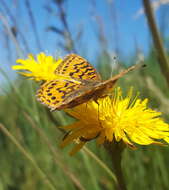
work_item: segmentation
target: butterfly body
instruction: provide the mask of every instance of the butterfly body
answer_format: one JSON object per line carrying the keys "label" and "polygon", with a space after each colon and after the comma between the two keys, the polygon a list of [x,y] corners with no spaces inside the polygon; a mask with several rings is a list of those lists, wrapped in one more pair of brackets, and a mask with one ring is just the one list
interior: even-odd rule
{"label": "butterfly body", "polygon": [[[37,92],[37,99],[42,103],[48,106],[52,111],[75,107],[76,106],[86,102],[92,99],[96,101],[100,98],[106,95],[110,91],[111,91],[115,84],[118,79],[127,73],[135,68],[135,66],[132,66],[113,77],[105,81],[101,81],[100,75],[97,72],[93,66],[89,64],[86,60],[79,56],[74,54],[70,54],[70,55],[66,57],[60,65],[56,68],[55,74],[59,76],[64,76],[59,79],[47,82],[44,83]],[[65,78],[66,75],[66,80]]]}

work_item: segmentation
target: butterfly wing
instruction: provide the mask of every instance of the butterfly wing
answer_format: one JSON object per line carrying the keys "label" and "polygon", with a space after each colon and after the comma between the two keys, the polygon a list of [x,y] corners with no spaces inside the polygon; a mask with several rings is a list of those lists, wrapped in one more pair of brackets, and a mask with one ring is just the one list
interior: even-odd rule
{"label": "butterfly wing", "polygon": [[[41,86],[38,90],[36,95],[38,100],[39,101],[43,104],[47,105],[51,110],[60,109],[60,105],[61,107],[63,103],[64,103],[66,99],[68,99],[71,94],[74,93],[81,88],[82,88],[82,84],[80,82],[79,84],[71,81],[65,80],[54,80],[52,81],[46,82],[42,85]],[[68,102],[68,105],[65,106],[65,108],[68,108],[70,106]]]}
{"label": "butterfly wing", "polygon": [[100,76],[97,72],[94,67],[83,58],[75,54],[70,54],[61,62],[55,71],[56,76],[57,75],[64,76],[68,77],[68,79],[57,80],[53,81],[45,82],[40,88],[37,92],[37,99],[42,103],[46,105],[52,109],[50,110],[54,110],[56,109],[58,110],[66,108],[70,108],[75,106],[81,104],[82,99],[76,99],[76,96],[80,93],[85,93],[84,81],[100,81]]}
{"label": "butterfly wing", "polygon": [[116,75],[113,77],[107,80],[102,82],[97,80],[82,80],[82,82],[76,82],[72,80],[56,80],[48,82],[45,82],[40,88],[37,93],[37,97],[40,102],[46,105],[53,110],[59,110],[67,108],[71,108],[78,105],[86,102],[90,100],[91,99],[96,100],[100,97],[107,95],[107,91],[112,89],[119,78],[120,78],[126,74],[130,71],[135,69],[138,66],[132,66]]}
{"label": "butterfly wing", "polygon": [[109,90],[110,92],[113,88],[118,79],[122,77],[129,72],[137,68],[137,65],[134,65],[123,71],[111,78],[107,80],[102,82],[96,81],[87,81],[89,80],[84,81],[83,85],[80,86],[80,88],[76,88],[76,91],[72,91],[72,93],[68,94],[69,95],[65,98],[60,107],[60,109],[69,108],[71,108],[78,105],[86,102],[92,99],[96,101],[97,99],[105,96],[109,94]]}
{"label": "butterfly wing", "polygon": [[81,80],[95,80],[100,81],[101,79],[99,74],[94,67],[83,58],[81,56],[74,54],[69,54],[69,55],[65,57],[61,63],[59,65],[55,71],[56,74],[60,75],[69,76],[69,77]]}

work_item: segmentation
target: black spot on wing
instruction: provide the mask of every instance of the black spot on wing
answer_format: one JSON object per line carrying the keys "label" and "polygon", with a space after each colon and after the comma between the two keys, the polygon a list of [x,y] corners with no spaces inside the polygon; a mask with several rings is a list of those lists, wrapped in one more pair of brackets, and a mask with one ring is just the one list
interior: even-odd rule
{"label": "black spot on wing", "polygon": [[52,96],[51,99],[54,100],[57,98],[54,96]]}
{"label": "black spot on wing", "polygon": [[[90,67],[91,68],[88,68],[84,71],[86,72],[91,71],[95,70],[94,69]],[[95,73],[94,71],[93,73]]]}
{"label": "black spot on wing", "polygon": [[89,75],[94,75],[96,73],[94,72],[90,72],[86,74],[88,75],[91,76]]}
{"label": "black spot on wing", "polygon": [[80,67],[80,69],[84,69],[89,67],[89,65],[85,65],[82,67]]}
{"label": "black spot on wing", "polygon": [[93,79],[97,77],[95,75],[90,78]]}
{"label": "black spot on wing", "polygon": [[67,82],[64,87],[64,88],[68,86],[70,84]]}

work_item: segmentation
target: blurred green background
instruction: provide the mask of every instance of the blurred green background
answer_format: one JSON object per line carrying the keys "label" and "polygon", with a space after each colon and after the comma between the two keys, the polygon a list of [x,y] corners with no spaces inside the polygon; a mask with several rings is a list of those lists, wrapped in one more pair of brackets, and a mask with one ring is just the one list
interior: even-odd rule
{"label": "blurred green background", "polygon": [[[39,85],[34,82],[18,75],[11,68],[17,58],[26,58],[28,53],[32,53],[36,54],[42,51],[48,54],[56,57],[65,55],[71,52],[77,53],[90,61],[98,69],[104,80],[127,66],[135,64],[139,62],[144,62],[148,67],[131,73],[118,81],[125,93],[130,86],[134,86],[135,92],[140,91],[140,98],[149,98],[149,106],[156,110],[161,111],[166,121],[169,121],[169,88],[167,81],[167,77],[162,70],[161,64],[157,56],[152,39],[152,34],[148,29],[142,1],[118,0],[88,0],[84,1],[72,0],[39,0],[35,1],[27,0],[0,0],[0,75],[0,128],[8,129],[9,133],[0,132],[0,190],[38,190],[54,189],[73,190],[106,190],[115,189],[113,177],[103,165],[106,164],[108,168],[112,168],[111,158],[106,152],[103,147],[97,147],[94,141],[89,142],[86,148],[72,157],[67,154],[72,146],[62,149],[58,146],[64,135],[57,127],[72,123],[74,120],[61,111],[51,112],[37,102],[35,96],[35,92]],[[138,146],[137,150],[126,149],[123,155],[122,166],[126,183],[127,189],[132,190],[169,190],[169,169],[168,165],[169,157],[169,147],[147,146]],[[155,17],[166,52],[166,57],[169,50],[169,10],[168,1],[160,0],[150,1],[154,8]],[[117,62],[114,62],[114,56],[117,56]]]}

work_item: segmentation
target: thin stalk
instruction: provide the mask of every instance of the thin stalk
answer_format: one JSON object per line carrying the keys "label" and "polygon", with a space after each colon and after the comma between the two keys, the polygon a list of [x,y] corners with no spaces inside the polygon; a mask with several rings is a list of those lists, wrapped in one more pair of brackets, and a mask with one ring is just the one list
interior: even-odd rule
{"label": "thin stalk", "polygon": [[165,51],[162,40],[160,36],[154,16],[152,7],[151,6],[150,0],[143,0],[144,9],[145,11],[145,15],[146,15],[150,30],[152,35],[155,48],[156,48],[157,56],[160,66],[162,72],[167,82],[168,88],[169,86],[169,65],[168,58]]}
{"label": "thin stalk", "polygon": [[17,140],[8,130],[4,125],[0,124],[0,130],[2,130],[5,135],[11,140],[13,144],[15,144],[19,151],[27,158],[37,171],[42,178],[43,181],[47,183],[46,184],[50,187],[51,190],[56,190],[56,188],[54,184],[53,184],[49,178],[38,165],[31,155],[30,153],[23,148]]}
{"label": "thin stalk", "polygon": [[90,181],[91,185],[94,190],[100,190],[99,184],[97,179],[96,178],[95,174],[92,167],[91,166],[91,162],[90,164],[89,158],[86,154],[82,154],[82,156],[84,163],[86,169],[88,173],[88,178]]}
{"label": "thin stalk", "polygon": [[[11,10],[8,5],[7,2],[8,1],[2,0],[1,1],[1,6],[3,6],[3,8],[5,11],[10,20],[14,23],[14,25],[16,28],[17,34],[19,34],[21,38],[21,40],[22,40],[24,45],[26,49],[26,52],[31,52],[25,37],[22,33],[20,29],[19,28],[18,26],[17,28],[17,21],[20,19],[17,20],[12,14]],[[10,5],[12,8],[11,4]]]}
{"label": "thin stalk", "polygon": [[65,10],[64,12],[63,4],[62,3],[58,3],[58,5],[60,12],[60,17],[64,27],[68,35],[68,37],[71,43],[72,47],[71,47],[74,52],[76,52],[75,47],[74,41],[73,41],[71,33],[67,22],[66,15]]}
{"label": "thin stalk", "polygon": [[108,152],[109,153],[112,160],[112,167],[113,165],[112,169],[114,172],[117,178],[118,183],[116,185],[116,189],[119,190],[127,190],[127,189],[124,178],[122,169],[121,165],[122,159],[122,154],[124,149],[124,145],[119,142],[115,142],[111,143],[110,142],[106,142],[104,145],[105,148]]}
{"label": "thin stalk", "polygon": [[41,46],[42,48],[38,33],[37,27],[33,13],[31,7],[30,2],[32,1],[26,0],[25,1],[25,3],[27,8],[28,14],[30,18],[31,26],[32,24],[32,29],[34,33],[37,46],[40,51],[42,49]]}
{"label": "thin stalk", "polygon": [[17,54],[20,56],[18,57],[23,57],[23,52],[19,45],[19,44],[16,38],[12,32],[10,28],[9,24],[6,19],[1,13],[0,15],[0,19],[2,22],[2,23],[6,29],[7,32],[9,36],[12,40],[13,41],[16,48]]}
{"label": "thin stalk", "polygon": [[117,183],[117,179],[113,172],[107,167],[105,163],[101,160],[92,152],[87,148],[84,146],[82,150],[83,151],[85,152],[99,164],[109,175],[114,181],[116,185]]}
{"label": "thin stalk", "polygon": [[54,1],[56,4],[58,8],[59,13],[60,21],[62,24],[64,29],[63,32],[61,30],[61,34],[63,34],[63,37],[65,41],[65,49],[69,52],[73,51],[74,53],[78,52],[76,50],[74,41],[72,37],[70,29],[68,25],[66,12],[63,5],[64,1]]}
{"label": "thin stalk", "polygon": [[[54,156],[54,158],[56,158],[58,156],[55,149],[51,144],[48,139],[47,137],[42,130],[35,125],[30,117],[27,113],[24,113],[24,114],[26,118],[31,124],[31,125],[39,134],[43,139],[43,142],[47,142],[46,143]],[[104,162],[103,162],[93,153],[86,147],[84,146],[82,150],[83,151],[86,153],[93,159],[107,172],[110,177],[114,180],[115,184],[117,184],[117,179],[113,172],[108,168]],[[65,134],[66,133],[62,128],[58,128],[61,132]],[[59,124],[54,120],[53,123],[55,124]],[[58,162],[57,160],[57,164],[59,164],[61,168],[62,166],[63,168],[63,166],[58,163]],[[53,115],[51,120],[55,119],[54,118]],[[78,186],[77,183],[76,185]],[[54,160],[56,161],[55,159]],[[68,172],[68,169],[67,170]],[[82,190],[82,187],[81,188]]]}
{"label": "thin stalk", "polygon": [[77,189],[81,190],[85,190],[85,189],[82,185],[78,179],[70,170],[67,166],[67,165],[64,164],[60,162],[58,158],[59,158],[59,154],[56,150],[56,149],[51,143],[49,139],[46,135],[44,131],[39,127],[36,124],[29,115],[25,112],[24,111],[24,115],[25,117],[31,125],[32,128],[36,130],[36,131],[39,135],[41,138],[44,144],[45,143],[47,145],[51,153],[52,153],[55,164],[59,166],[63,171],[72,181],[76,187]]}

